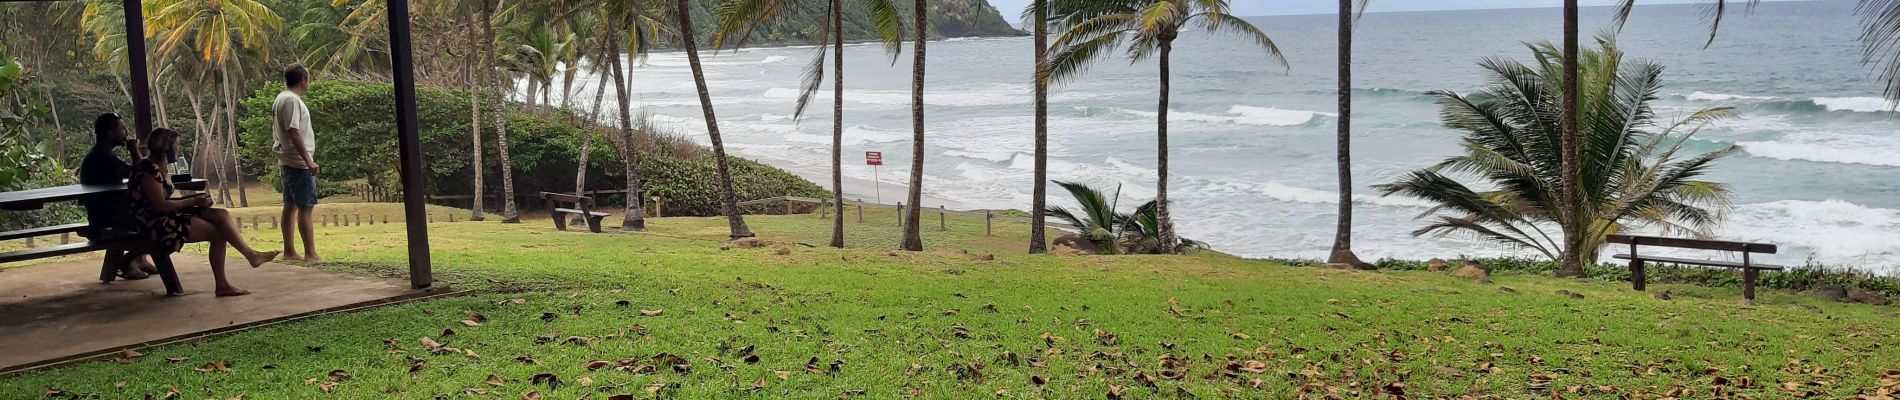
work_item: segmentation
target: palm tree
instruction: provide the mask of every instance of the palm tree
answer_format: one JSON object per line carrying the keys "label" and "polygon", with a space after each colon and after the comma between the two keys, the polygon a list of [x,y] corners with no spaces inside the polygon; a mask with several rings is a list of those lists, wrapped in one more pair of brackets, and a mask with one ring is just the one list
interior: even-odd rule
{"label": "palm tree", "polygon": [[[503,223],[519,223],[519,215],[515,204],[512,166],[508,150],[506,107],[507,99],[506,93],[514,88],[513,80],[503,74],[495,46],[500,45],[496,41],[495,29],[496,19],[492,5],[483,1],[483,28],[487,51],[484,60],[487,77],[492,84],[494,106],[491,115],[496,127],[498,156],[502,178]],[[478,209],[480,204],[479,199],[486,194],[477,190],[475,194]]]}
{"label": "palm tree", "polygon": [[1337,155],[1339,188],[1339,213],[1335,239],[1328,262],[1363,269],[1370,269],[1369,265],[1360,260],[1351,249],[1353,189],[1350,150],[1352,90],[1351,72],[1353,36],[1357,20],[1367,7],[1370,0],[1340,0],[1339,24],[1338,79]]}
{"label": "palm tree", "polygon": [[[801,93],[794,111],[794,121],[800,121],[824,81],[827,50],[833,56],[833,115],[832,168],[833,204],[841,208],[844,201],[842,182],[842,150],[844,89],[843,0],[826,0],[827,9],[818,22],[818,42],[813,59],[804,70]],[[717,48],[742,46],[756,29],[763,26],[786,8],[788,0],[726,0],[715,7],[721,23],[713,38],[713,46]],[[902,41],[900,16],[891,0],[863,0],[878,39],[886,44],[886,51],[896,60]],[[844,248],[844,214],[840,212],[834,215],[830,247]]]}
{"label": "palm tree", "polygon": [[[244,49],[256,50],[258,59],[268,59],[272,35],[282,28],[284,21],[264,3],[254,0],[232,0],[213,2],[182,0],[156,0],[149,6],[155,10],[149,17],[148,36],[165,33],[160,40],[157,53],[162,59],[174,53],[186,43],[185,39],[189,38],[200,59],[217,67],[223,85],[220,89],[227,106],[227,128],[224,140],[227,146],[219,151],[234,152],[236,137],[237,76],[232,73],[233,66],[241,68]],[[237,177],[241,202],[247,203],[241,183],[243,174],[233,156],[230,166]],[[227,185],[223,175],[225,164],[214,168],[219,172],[221,188]]]}
{"label": "palm tree", "polygon": [[922,251],[920,217],[922,209],[921,202],[921,190],[923,181],[925,142],[925,120],[924,97],[926,69],[926,43],[928,28],[928,9],[925,0],[915,0],[913,10],[914,52],[912,84],[913,93],[912,118],[914,133],[912,147],[912,159],[907,200],[910,208],[904,213],[904,229],[901,249],[908,251]]}
{"label": "palm tree", "polygon": [[[476,55],[480,60],[480,67],[476,67],[474,63],[464,63],[465,71],[468,75],[469,93],[471,116],[471,130],[473,178],[473,191],[470,221],[485,221],[483,210],[485,165],[483,161],[483,141],[481,115],[481,104],[490,74],[486,71],[493,69],[492,50],[489,38],[492,34],[492,24],[489,20],[490,6],[487,0],[478,0],[479,6],[463,11],[468,20],[468,42],[471,54]],[[482,31],[477,31],[478,25]]]}
{"label": "palm tree", "polygon": [[1032,26],[1035,69],[1033,77],[1034,115],[1034,162],[1029,253],[1040,254],[1047,252],[1046,228],[1047,210],[1047,173],[1048,93],[1049,83],[1044,74],[1048,65],[1048,43],[1049,5],[1045,0],[1032,0],[1023,16],[1026,25]]}
{"label": "palm tree", "polygon": [[1173,46],[1181,31],[1197,23],[1208,31],[1239,34],[1264,50],[1272,62],[1285,66],[1286,60],[1270,37],[1251,24],[1228,13],[1230,0],[1102,0],[1104,1],[1066,2],[1057,5],[1055,14],[1066,29],[1055,43],[1060,50],[1051,57],[1045,73],[1048,79],[1059,82],[1076,77],[1090,62],[1097,60],[1108,51],[1125,44],[1128,48],[1126,55],[1135,63],[1155,56],[1159,62],[1159,99],[1157,111],[1157,170],[1156,199],[1160,241],[1171,242],[1175,240],[1167,189],[1169,177],[1168,127],[1170,72],[1170,58]]}
{"label": "palm tree", "polygon": [[1066,222],[1078,230],[1081,237],[1088,241],[1104,254],[1117,254],[1119,250],[1118,243],[1125,225],[1123,216],[1117,213],[1116,207],[1120,199],[1119,185],[1112,196],[1106,195],[1100,190],[1078,183],[1055,181],[1057,185],[1065,189],[1079,205],[1080,214],[1060,206],[1047,207],[1044,212]]}
{"label": "palm tree", "polygon": [[[1480,63],[1491,77],[1484,91],[1469,96],[1447,91],[1435,92],[1443,125],[1464,132],[1464,152],[1430,167],[1409,173],[1396,181],[1375,186],[1386,195],[1402,195],[1435,203],[1426,226],[1415,231],[1414,235],[1469,234],[1484,241],[1537,251],[1553,259],[1576,255],[1582,264],[1593,264],[1608,235],[1627,232],[1634,228],[1654,228],[1670,234],[1707,235],[1730,204],[1728,185],[1702,180],[1716,160],[1738,151],[1734,146],[1695,156],[1678,155],[1702,126],[1736,115],[1731,108],[1702,109],[1674,123],[1659,122],[1651,104],[1659,98],[1663,68],[1657,63],[1625,60],[1613,43],[1605,40],[1602,49],[1580,53],[1579,69],[1585,78],[1573,86],[1562,80],[1565,66],[1562,50],[1549,43],[1530,46],[1537,64],[1528,66],[1512,60],[1487,59]],[[1575,138],[1567,137],[1562,127],[1563,91],[1577,91],[1583,121],[1592,121]],[[1563,157],[1578,156],[1582,191],[1568,192],[1558,189],[1563,181]],[[1544,231],[1546,226],[1584,225],[1578,244],[1557,241]],[[1560,198],[1574,193],[1584,200],[1583,207],[1567,207]],[[1574,139],[1582,147],[1574,153],[1563,147],[1564,139]],[[1471,185],[1460,181],[1461,177],[1476,179]]]}
{"label": "palm tree", "polygon": [[1900,101],[1900,0],[1861,0],[1855,12],[1863,18],[1861,37],[1863,53],[1863,64],[1878,64],[1877,68],[1885,82],[1884,96],[1891,101]]}
{"label": "palm tree", "polygon": [[631,61],[645,55],[653,38],[648,32],[670,33],[662,22],[646,15],[643,0],[611,2],[605,5],[608,24],[613,26],[624,21],[625,28],[614,28],[605,36],[614,84],[617,96],[620,125],[620,151],[623,156],[623,170],[626,180],[626,207],[623,218],[622,231],[637,232],[645,230],[642,187],[641,179],[637,169],[639,158],[630,106],[631,97],[626,77],[626,69],[621,56],[620,29],[625,29],[630,48],[627,52]]}
{"label": "palm tree", "polygon": [[699,98],[715,159],[721,186],[722,210],[727,217],[730,229],[729,239],[736,240],[755,236],[747,226],[737,205],[736,194],[710,94],[704,78],[703,69],[698,52],[688,0],[676,0],[675,6],[679,31],[680,43],[686,51]]}
{"label": "palm tree", "polygon": [[1582,224],[1582,203],[1581,170],[1578,164],[1578,143],[1580,111],[1578,100],[1580,80],[1578,0],[1566,0],[1563,50],[1561,55],[1562,69],[1562,91],[1560,164],[1561,224],[1565,250],[1557,277],[1580,277],[1584,275],[1585,256],[1582,252],[1586,241]]}

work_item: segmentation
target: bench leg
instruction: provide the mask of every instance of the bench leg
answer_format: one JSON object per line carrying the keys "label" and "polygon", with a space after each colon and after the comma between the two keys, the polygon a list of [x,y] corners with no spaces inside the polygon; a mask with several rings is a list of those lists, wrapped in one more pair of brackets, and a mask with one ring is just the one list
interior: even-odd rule
{"label": "bench leg", "polygon": [[1759,270],[1750,268],[1744,270],[1743,289],[1744,303],[1752,306],[1755,302],[1756,285],[1759,275]]}
{"label": "bench leg", "polygon": [[1645,265],[1643,261],[1637,260],[1632,260],[1629,267],[1632,273],[1631,280],[1633,289],[1637,291],[1646,291],[1646,282]]}
{"label": "bench leg", "polygon": [[602,222],[605,217],[587,216],[586,219],[588,227],[592,233],[602,233],[603,231]]}
{"label": "bench leg", "polygon": [[185,294],[185,292],[172,262],[170,253],[160,253],[154,252],[151,257],[167,290],[167,295],[174,296],[180,296]]}
{"label": "bench leg", "polygon": [[100,280],[104,283],[110,283],[116,280],[118,275],[119,265],[123,265],[125,257],[127,256],[125,251],[116,249],[109,249],[106,253],[101,265]]}
{"label": "bench leg", "polygon": [[565,221],[565,217],[557,215],[553,219],[554,224],[557,230],[562,231],[566,230],[567,221]]}

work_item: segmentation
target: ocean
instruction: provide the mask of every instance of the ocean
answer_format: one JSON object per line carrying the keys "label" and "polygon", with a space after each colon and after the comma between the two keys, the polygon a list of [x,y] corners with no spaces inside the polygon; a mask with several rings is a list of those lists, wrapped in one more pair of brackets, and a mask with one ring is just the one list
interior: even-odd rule
{"label": "ocean", "polygon": [[[1764,3],[1753,15],[1728,19],[1714,45],[1702,47],[1707,33],[1700,8],[1692,5],[1644,6],[1616,38],[1629,57],[1664,63],[1666,88],[1658,110],[1666,119],[1705,107],[1736,106],[1743,115],[1701,132],[1688,147],[1696,152],[1738,144],[1744,152],[1718,162],[1710,179],[1732,184],[1734,201],[1716,238],[1780,244],[1782,253],[1755,260],[1798,266],[1810,261],[1900,274],[1900,122],[1882,97],[1878,75],[1862,64],[1852,1]],[[1181,235],[1209,243],[1217,250],[1248,257],[1324,258],[1331,243],[1337,199],[1334,156],[1336,16],[1315,15],[1247,18],[1273,36],[1290,61],[1290,69],[1270,64],[1264,54],[1232,38],[1196,33],[1183,36],[1174,55],[1171,195]],[[1370,187],[1458,152],[1458,133],[1440,126],[1428,90],[1476,91],[1484,81],[1476,62],[1485,57],[1529,58],[1523,42],[1559,39],[1560,9],[1502,10],[1366,14],[1356,35],[1354,136],[1355,250],[1364,258],[1451,258],[1463,256],[1537,256],[1531,251],[1496,247],[1464,237],[1413,237],[1427,206],[1411,199],[1379,196]],[[929,45],[925,187],[929,207],[1027,209],[1032,197],[1031,40],[1021,37],[942,40]],[[1106,59],[1051,95],[1050,178],[1122,189],[1123,205],[1153,197],[1156,65]],[[704,52],[707,76],[727,146],[737,155],[780,166],[829,186],[830,92],[825,90],[802,122],[791,119],[801,70],[814,49],[793,46]],[[898,201],[910,165],[910,54],[893,59],[874,44],[847,46],[845,168],[848,198],[874,199],[877,185],[886,204]],[[631,74],[638,112],[684,136],[706,143],[694,87],[683,53],[655,53]],[[1608,32],[1610,8],[1585,9],[1585,32]],[[576,103],[586,108],[596,78],[585,77],[576,84]],[[882,151],[886,164],[877,176],[863,161],[863,151]],[[1053,204],[1072,205],[1065,194],[1051,190]]]}

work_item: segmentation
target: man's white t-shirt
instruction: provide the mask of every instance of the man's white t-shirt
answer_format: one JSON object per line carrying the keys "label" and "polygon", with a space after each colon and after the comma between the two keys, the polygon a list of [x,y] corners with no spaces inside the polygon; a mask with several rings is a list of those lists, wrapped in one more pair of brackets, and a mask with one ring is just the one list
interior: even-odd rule
{"label": "man's white t-shirt", "polygon": [[291,147],[293,143],[288,136],[291,129],[295,129],[299,135],[305,151],[314,158],[316,147],[314,132],[311,126],[311,119],[309,111],[299,95],[287,90],[282,92],[276,97],[272,106],[273,114],[273,149],[277,156],[279,165],[302,169],[308,169],[305,159],[295,148]]}

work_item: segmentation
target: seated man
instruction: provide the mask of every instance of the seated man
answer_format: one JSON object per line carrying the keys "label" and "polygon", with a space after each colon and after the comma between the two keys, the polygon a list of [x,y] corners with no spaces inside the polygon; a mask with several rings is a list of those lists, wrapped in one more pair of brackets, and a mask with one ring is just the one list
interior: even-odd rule
{"label": "seated man", "polygon": [[[128,133],[123,121],[118,115],[109,113],[99,116],[95,121],[95,142],[83,160],[79,170],[79,182],[84,185],[122,185],[131,172],[131,166],[115,153],[116,149],[123,146],[137,159],[135,141],[128,140]],[[92,239],[101,239],[113,236],[135,233],[137,229],[132,219],[130,197],[124,192],[114,192],[83,199],[90,225],[86,230],[81,231],[79,235]],[[110,250],[107,260],[124,260],[124,264],[119,267],[119,276],[128,280],[146,279],[155,269],[148,257],[126,258],[121,250]]]}

